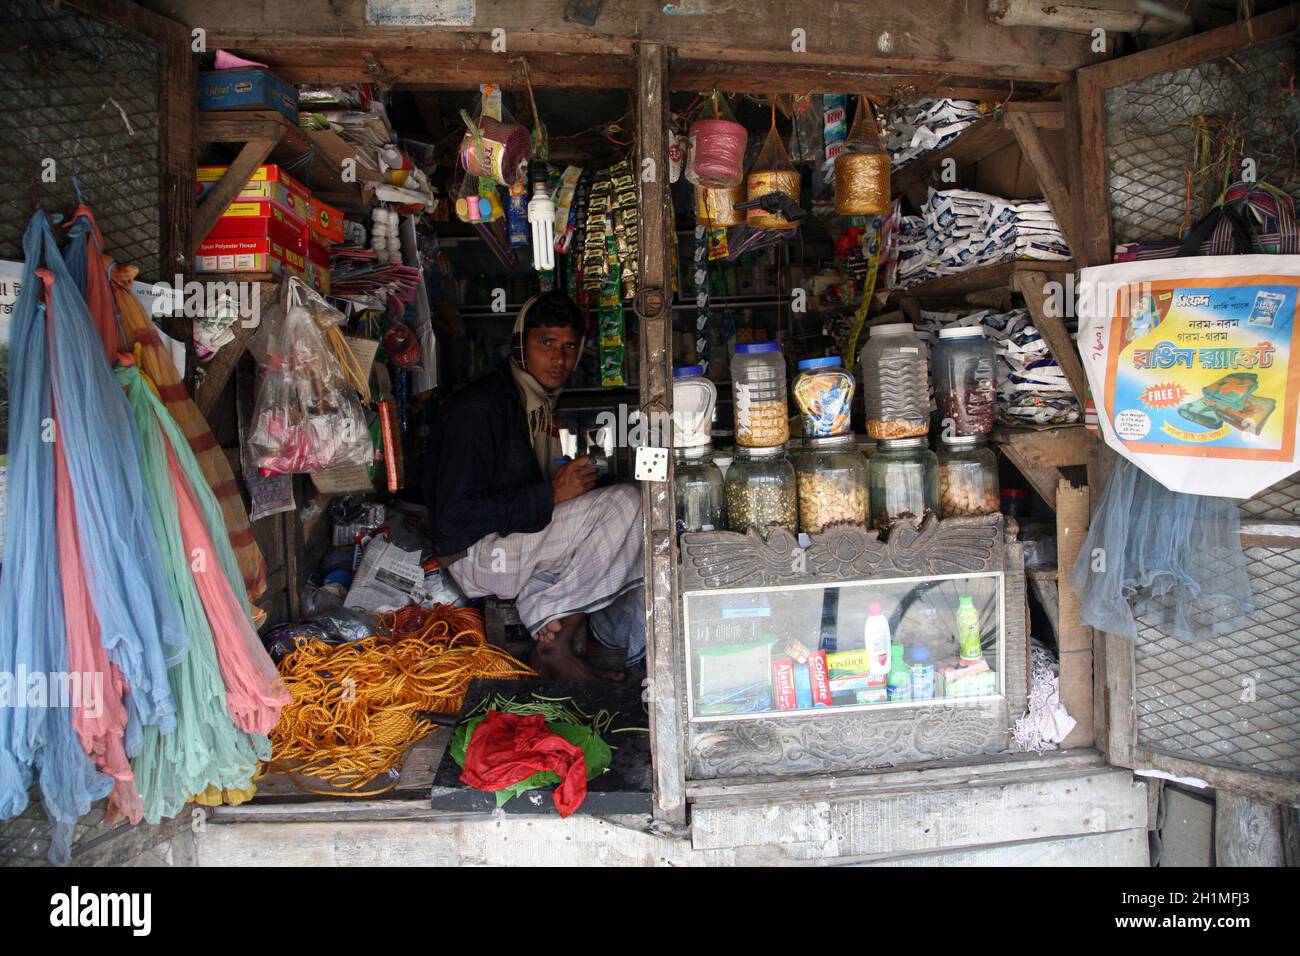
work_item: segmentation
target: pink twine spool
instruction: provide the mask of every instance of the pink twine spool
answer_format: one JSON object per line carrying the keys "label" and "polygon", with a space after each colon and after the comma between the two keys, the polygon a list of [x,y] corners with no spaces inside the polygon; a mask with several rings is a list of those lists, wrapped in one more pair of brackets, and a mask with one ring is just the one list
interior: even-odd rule
{"label": "pink twine spool", "polygon": [[727,188],[739,185],[743,179],[743,160],[747,139],[746,129],[738,123],[721,119],[701,119],[692,124],[689,133],[689,158],[686,170],[688,181],[707,188]]}
{"label": "pink twine spool", "polygon": [[472,132],[467,131],[460,148],[461,161],[465,169],[474,176],[490,178],[505,185],[513,184],[520,178],[520,165],[531,158],[531,138],[527,130],[521,125],[503,123],[486,116],[478,120],[484,155],[480,155],[477,142]]}

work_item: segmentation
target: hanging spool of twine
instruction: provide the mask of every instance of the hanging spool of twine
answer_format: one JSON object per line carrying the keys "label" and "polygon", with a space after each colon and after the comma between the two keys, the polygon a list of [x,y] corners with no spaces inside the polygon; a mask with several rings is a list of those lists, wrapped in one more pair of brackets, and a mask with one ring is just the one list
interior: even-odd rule
{"label": "hanging spool of twine", "polygon": [[532,143],[530,133],[521,125],[503,123],[490,117],[480,117],[477,128],[482,141],[477,141],[473,130],[467,131],[460,145],[461,162],[469,174],[482,178],[487,178],[508,186],[519,178],[521,165],[530,159]]}
{"label": "hanging spool of twine", "polygon": [[890,207],[890,156],[883,152],[845,153],[837,157],[835,163],[835,176],[836,184],[835,201],[836,213],[843,215],[887,214]]}
{"label": "hanging spool of twine", "polygon": [[687,180],[696,185],[714,189],[734,187],[743,184],[743,163],[747,137],[746,129],[738,123],[724,119],[710,118],[698,120],[690,127],[688,138],[688,159],[686,169]]}
{"label": "hanging spool of twine", "polygon": [[[771,170],[750,173],[747,183],[748,200],[754,200],[772,192],[780,192],[788,196],[797,204],[800,198],[801,174],[796,170]],[[792,224],[781,214],[770,214],[760,209],[749,209],[747,213],[748,224],[754,228],[775,229],[789,228]]]}
{"label": "hanging spool of twine", "polygon": [[745,200],[746,191],[744,186],[738,186],[727,188],[713,189],[696,186],[696,217],[698,221],[713,226],[729,227],[741,224],[745,219],[745,212],[738,210],[734,207]]}

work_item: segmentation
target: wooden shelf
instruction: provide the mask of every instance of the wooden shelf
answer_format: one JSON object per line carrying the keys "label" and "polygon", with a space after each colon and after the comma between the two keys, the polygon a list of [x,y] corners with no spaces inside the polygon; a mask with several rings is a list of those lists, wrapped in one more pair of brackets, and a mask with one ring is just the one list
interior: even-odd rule
{"label": "wooden shelf", "polygon": [[[954,160],[958,166],[970,165],[1016,142],[1015,134],[996,117],[991,116],[974,123],[962,130],[953,141],[942,147],[917,157],[893,173],[891,177],[891,188],[894,195],[905,194],[917,201],[916,192],[923,201],[932,174],[940,171],[947,160]],[[952,184],[946,182],[945,186],[951,188]]]}
{"label": "wooden shelf", "polygon": [[1001,427],[995,428],[992,439],[1005,456],[1025,477],[1049,506],[1056,508],[1057,489],[1063,476],[1059,468],[1086,466],[1089,452],[1097,444],[1097,440],[1080,422],[1066,425],[1038,429]]}
{"label": "wooden shelf", "polygon": [[959,298],[968,293],[1006,287],[1018,292],[1017,274],[1028,272],[1074,272],[1077,264],[1072,260],[1053,261],[1022,259],[991,264],[951,275],[943,276],[912,286],[891,291],[891,295],[901,299],[920,299]]}

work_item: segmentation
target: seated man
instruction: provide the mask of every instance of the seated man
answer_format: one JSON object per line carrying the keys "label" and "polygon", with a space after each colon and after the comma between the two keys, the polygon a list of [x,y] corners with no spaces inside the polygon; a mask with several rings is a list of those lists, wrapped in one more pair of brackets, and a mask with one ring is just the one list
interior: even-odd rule
{"label": "seated man", "polygon": [[595,489],[596,471],[587,457],[564,463],[553,406],[581,353],[585,328],[578,308],[563,292],[548,292],[532,298],[522,307],[514,328],[510,358],[495,370],[448,398],[436,417],[427,451],[423,489],[436,555],[466,596],[514,599],[521,620],[537,643],[531,664],[546,678],[568,680],[622,679],[622,673],[598,672],[574,652],[573,636],[585,617],[591,635],[606,646],[623,650],[629,666],[642,660],[645,648],[641,491],[627,484]]}

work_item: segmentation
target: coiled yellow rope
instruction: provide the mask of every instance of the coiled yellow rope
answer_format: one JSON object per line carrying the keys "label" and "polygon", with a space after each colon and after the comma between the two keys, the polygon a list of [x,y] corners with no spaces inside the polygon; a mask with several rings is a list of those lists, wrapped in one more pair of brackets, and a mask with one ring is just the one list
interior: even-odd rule
{"label": "coiled yellow rope", "polygon": [[[301,638],[294,651],[282,660],[278,668],[293,697],[272,734],[272,759],[265,772],[291,773],[298,785],[313,792],[353,796],[373,796],[395,787],[396,779],[379,791],[368,787],[374,780],[399,766],[407,749],[434,729],[433,723],[416,715],[423,711],[444,714],[458,713],[472,678],[523,678],[536,673],[497,647],[486,644],[481,613],[439,605],[428,611],[415,607],[381,616],[381,627],[389,634],[338,646]],[[330,788],[311,791],[296,776],[316,777]]]}

